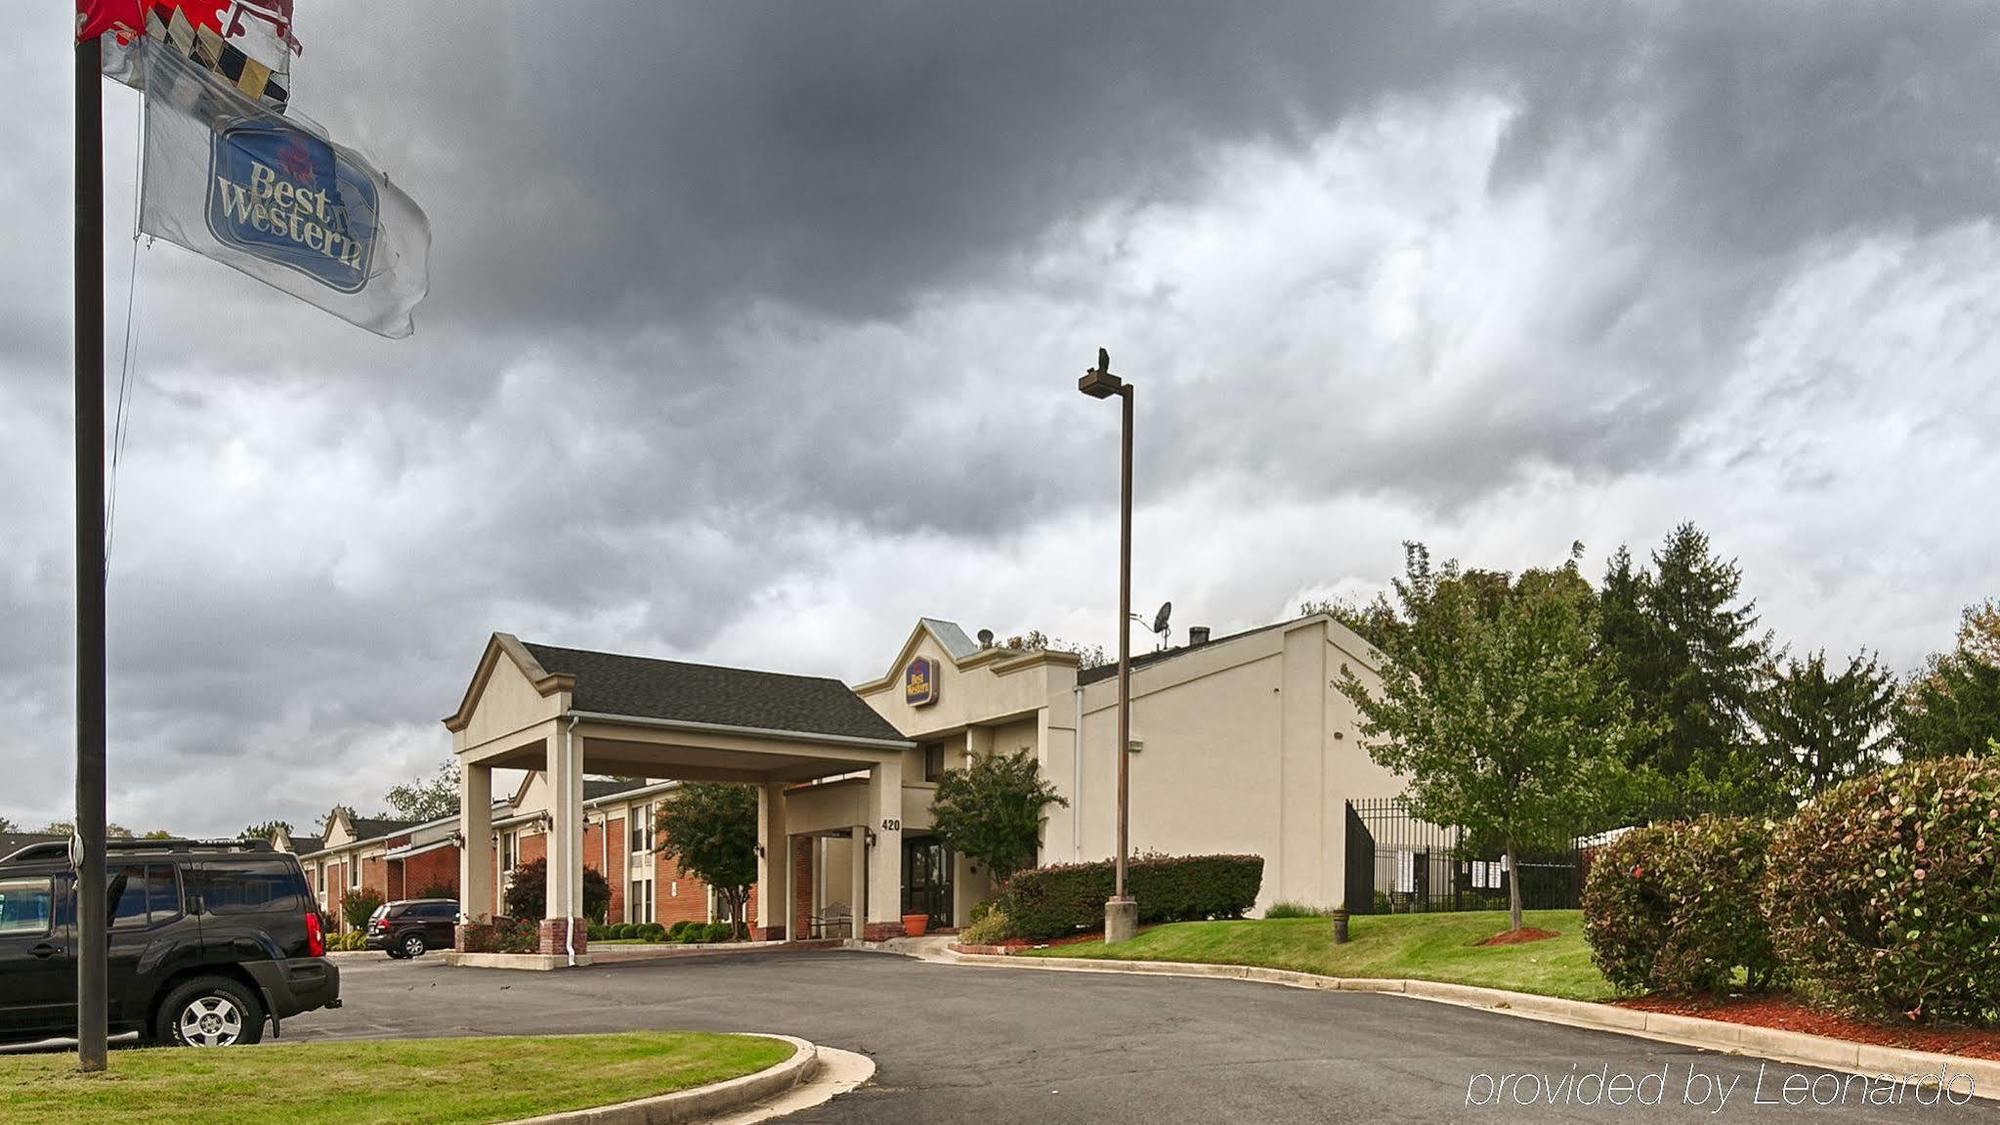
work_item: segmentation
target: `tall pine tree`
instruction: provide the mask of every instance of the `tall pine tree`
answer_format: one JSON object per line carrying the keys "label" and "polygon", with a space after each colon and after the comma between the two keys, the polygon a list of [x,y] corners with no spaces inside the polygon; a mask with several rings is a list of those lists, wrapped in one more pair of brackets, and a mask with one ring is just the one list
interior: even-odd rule
{"label": "tall pine tree", "polygon": [[1906,688],[1896,720],[1899,748],[1906,759],[1964,755],[1983,756],[1999,753],[1995,740],[2000,740],[2000,601],[1991,600],[1965,610],[1953,652],[1933,656]]}
{"label": "tall pine tree", "polygon": [[1790,791],[1802,798],[1817,794],[1831,783],[1879,768],[1891,738],[1898,694],[1896,678],[1866,651],[1849,659],[1844,669],[1830,675],[1823,651],[1773,667],[1771,682],[1759,709],[1759,722],[1772,758],[1795,771]]}
{"label": "tall pine tree", "polygon": [[1755,735],[1753,716],[1764,679],[1768,638],[1758,634],[1754,601],[1738,603],[1742,575],[1736,563],[1713,555],[1707,536],[1690,522],[1677,527],[1651,556],[1652,568],[1636,567],[1624,547],[1612,557],[1601,589],[1600,637],[1631,699],[1634,721],[1647,729],[1638,742],[1632,762],[1663,779],[1671,808],[1646,811],[1673,812],[1697,807],[1759,812],[1779,802],[1767,753]]}

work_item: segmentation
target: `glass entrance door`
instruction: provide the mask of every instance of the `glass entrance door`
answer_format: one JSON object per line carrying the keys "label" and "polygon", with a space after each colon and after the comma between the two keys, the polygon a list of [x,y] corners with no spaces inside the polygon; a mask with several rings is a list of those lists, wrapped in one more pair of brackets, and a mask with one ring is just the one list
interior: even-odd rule
{"label": "glass entrance door", "polygon": [[953,855],[950,849],[931,837],[914,837],[906,835],[903,841],[903,874],[902,913],[907,914],[925,913],[933,929],[952,926],[953,880]]}

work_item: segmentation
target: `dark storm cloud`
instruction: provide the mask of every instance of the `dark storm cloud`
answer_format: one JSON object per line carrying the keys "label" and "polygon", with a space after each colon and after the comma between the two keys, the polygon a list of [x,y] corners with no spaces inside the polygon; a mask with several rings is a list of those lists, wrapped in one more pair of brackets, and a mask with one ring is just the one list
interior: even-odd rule
{"label": "dark storm cloud", "polygon": [[[1232,477],[1247,508],[1278,499],[1390,494],[1419,508],[1468,512],[1540,466],[1599,481],[1687,460],[1689,422],[1711,401],[1769,296],[1823,243],[1878,233],[1925,233],[1992,213],[2000,39],[1985,5],[1798,4],[358,4],[301,4],[298,105],[377,157],[434,221],[433,288],[410,341],[372,339],[168,247],[142,252],[140,398],[113,570],[115,757],[131,819],[213,831],[278,811],[302,821],[337,797],[368,804],[386,785],[354,747],[394,734],[420,769],[487,630],[698,655],[782,583],[866,584],[826,555],[825,538],[960,545],[921,563],[943,598],[970,596],[978,561],[1113,499],[1112,412],[1081,402],[1068,385],[1099,343],[1146,379],[1140,443],[1147,503]],[[1142,252],[1139,221],[1200,223],[1248,151],[1303,162],[1346,125],[1411,131],[1482,98],[1504,107],[1500,141],[1478,179],[1483,203],[1584,200],[1537,237],[1568,236],[1503,348],[1426,364],[1457,324],[1422,324],[1391,375],[1337,333],[1308,333],[1324,308],[1275,282],[1250,309],[1216,311],[1176,286],[1256,250],[1225,242],[1124,290],[1110,278]],[[0,328],[0,471],[25,486],[2,498],[0,713],[21,730],[60,723],[68,695],[67,295],[67,79],[58,10],[0,52],[24,83],[20,111],[1,123],[0,296],[11,314]],[[121,319],[127,92],[113,91],[112,355]],[[1385,248],[1338,249],[1302,287],[1362,291]],[[53,777],[22,798],[0,789],[0,814],[56,808],[67,779]],[[1520,279],[1499,261],[1462,282],[1497,304]],[[239,773],[246,791],[223,813],[200,776]],[[1365,205],[1427,207],[1422,184]],[[1564,190],[1610,168],[1608,195]],[[1104,215],[1109,246],[1076,249]],[[1498,241],[1497,258],[1538,248]]]}

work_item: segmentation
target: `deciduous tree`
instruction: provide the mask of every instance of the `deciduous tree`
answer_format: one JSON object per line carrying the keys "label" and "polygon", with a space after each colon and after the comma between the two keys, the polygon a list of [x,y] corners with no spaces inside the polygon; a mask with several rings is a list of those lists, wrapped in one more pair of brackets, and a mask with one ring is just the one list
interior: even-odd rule
{"label": "deciduous tree", "polygon": [[1933,656],[1905,688],[1896,720],[1898,746],[1905,759],[1989,755],[1996,739],[2000,739],[2000,601],[1990,600],[1964,611],[1953,651]]}
{"label": "deciduous tree", "polygon": [[456,758],[446,759],[431,777],[392,787],[385,796],[385,802],[396,818],[417,821],[431,821],[457,815],[459,811],[459,794],[460,769]]}
{"label": "deciduous tree", "polygon": [[[546,912],[547,860],[543,858],[518,865],[513,872],[504,899],[504,907],[509,917],[534,920],[542,919]],[[605,876],[594,868],[585,867],[583,871],[583,909],[586,919],[601,923],[606,919],[611,899],[611,888]],[[418,897],[445,897],[430,895],[427,890]]]}
{"label": "deciduous tree", "polygon": [[1013,873],[1034,864],[1049,806],[1069,804],[1041,774],[1035,758],[1025,750],[1012,753],[977,756],[968,768],[948,770],[939,782],[932,803],[933,829],[941,841],[960,854],[984,864],[997,884],[1005,882]]}
{"label": "deciduous tree", "polygon": [[[729,901],[738,940],[747,935],[746,902],[759,873],[756,840],[758,821],[758,798],[755,788],[739,784],[703,783],[682,785],[662,806],[655,822],[661,836],[657,849]],[[774,863],[784,863],[784,857],[772,857]]]}
{"label": "deciduous tree", "polygon": [[[1406,546],[1406,575],[1395,582],[1396,608],[1405,626],[1386,648],[1379,690],[1373,690],[1349,667],[1343,666],[1340,688],[1360,711],[1363,742],[1375,761],[1408,777],[1411,811],[1438,824],[1461,826],[1475,838],[1497,842],[1516,872],[1521,851],[1565,845],[1621,774],[1633,731],[1622,691],[1601,651],[1595,593],[1576,570],[1580,544],[1562,567],[1524,572],[1516,581],[1492,571],[1461,572],[1454,561],[1434,569],[1422,544]],[[1510,923],[1516,930],[1523,925],[1518,880],[1510,880]]]}

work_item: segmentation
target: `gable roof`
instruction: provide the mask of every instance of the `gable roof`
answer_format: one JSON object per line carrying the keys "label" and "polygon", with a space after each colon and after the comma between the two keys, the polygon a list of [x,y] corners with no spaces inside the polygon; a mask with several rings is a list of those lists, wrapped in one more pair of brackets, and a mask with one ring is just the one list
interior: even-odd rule
{"label": "gable roof", "polygon": [[603,779],[585,778],[583,784],[583,796],[586,801],[601,799],[619,794],[653,786],[657,783],[652,780],[641,778]]}
{"label": "gable roof", "polygon": [[929,631],[955,662],[962,662],[980,651],[980,645],[967,635],[957,623],[946,620],[926,617],[919,617],[920,626]]}
{"label": "gable roof", "polygon": [[905,737],[839,680],[573,649],[522,642],[523,649],[551,675],[571,679],[571,706],[577,711],[734,727],[903,742]]}

